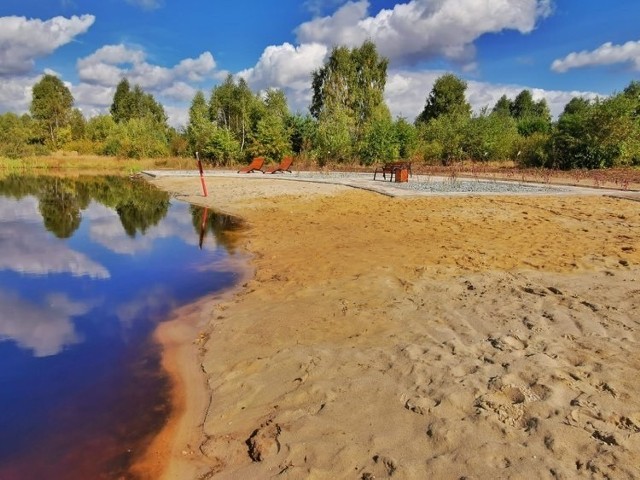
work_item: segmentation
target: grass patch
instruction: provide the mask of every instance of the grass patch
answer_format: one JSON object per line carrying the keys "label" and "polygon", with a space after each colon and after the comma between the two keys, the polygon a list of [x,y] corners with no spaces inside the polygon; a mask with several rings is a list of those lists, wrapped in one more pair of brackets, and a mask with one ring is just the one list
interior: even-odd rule
{"label": "grass patch", "polygon": [[78,171],[84,173],[109,174],[122,174],[131,175],[144,170],[165,169],[198,169],[195,160],[177,157],[154,159],[126,159],[114,157],[91,155],[77,155],[60,153],[47,156],[39,156],[14,159],[0,157],[0,174],[5,175],[19,173],[31,174],[46,173],[54,173],[70,171]]}

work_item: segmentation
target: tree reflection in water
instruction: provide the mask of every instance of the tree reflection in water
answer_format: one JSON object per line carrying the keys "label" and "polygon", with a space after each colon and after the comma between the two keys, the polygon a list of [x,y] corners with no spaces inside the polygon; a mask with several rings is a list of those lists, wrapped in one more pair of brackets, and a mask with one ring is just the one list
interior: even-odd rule
{"label": "tree reflection in water", "polygon": [[[28,196],[35,196],[38,201],[45,228],[59,238],[70,238],[79,227],[82,219],[82,210],[86,209],[92,200],[100,203],[115,210],[126,233],[133,238],[138,233],[144,234],[149,228],[158,224],[167,214],[170,203],[170,195],[139,179],[126,177],[108,176],[82,176],[75,178],[67,178],[52,176],[26,176],[10,175],[0,181],[0,194],[18,199]],[[241,228],[241,223],[239,219],[195,206],[190,207],[195,232],[205,239],[210,234],[214,236],[216,243],[232,251],[234,242],[231,233]]]}

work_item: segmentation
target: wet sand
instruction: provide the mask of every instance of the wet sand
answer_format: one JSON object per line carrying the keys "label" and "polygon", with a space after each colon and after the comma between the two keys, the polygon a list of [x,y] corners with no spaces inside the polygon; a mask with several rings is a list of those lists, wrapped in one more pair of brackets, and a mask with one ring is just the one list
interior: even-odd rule
{"label": "wet sand", "polygon": [[210,197],[202,197],[198,178],[159,178],[151,181],[181,199],[244,217],[249,227],[239,241],[250,257],[247,279],[235,292],[205,300],[175,315],[187,319],[163,326],[169,371],[182,373],[176,387],[178,414],[142,467],[155,464],[155,478],[640,478],[640,209],[636,201],[600,196],[393,198],[335,185],[244,178],[207,178]]}

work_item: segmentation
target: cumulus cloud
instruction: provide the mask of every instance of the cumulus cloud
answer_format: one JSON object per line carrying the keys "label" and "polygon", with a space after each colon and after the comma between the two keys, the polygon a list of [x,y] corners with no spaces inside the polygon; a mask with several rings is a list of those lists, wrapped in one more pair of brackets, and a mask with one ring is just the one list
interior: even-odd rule
{"label": "cumulus cloud", "polygon": [[[433,87],[435,80],[446,72],[440,71],[428,71],[418,72],[398,70],[389,73],[385,94],[385,99],[393,115],[405,117],[412,122],[424,107],[427,97]],[[503,85],[474,81],[467,81],[466,96],[474,111],[478,112],[485,107],[492,108],[501,96],[505,95],[513,100],[523,89],[529,89],[535,101],[546,99],[553,117],[557,117],[561,114],[566,104],[574,97],[582,97],[588,99],[594,99],[600,95],[592,92],[546,90],[523,85]]]}
{"label": "cumulus cloud", "polygon": [[[146,54],[143,50],[121,44],[103,46],[90,55],[77,61],[78,78],[82,81],[71,89],[77,103],[86,115],[106,109],[112,102],[115,88],[122,78],[126,77],[132,85],[138,85],[148,92],[168,100],[185,102],[192,99],[197,90],[192,84],[216,78],[216,62],[210,52],[204,52],[196,58],[187,58],[172,67],[165,67],[148,63]],[[175,116],[168,112],[170,123],[177,126]]]}
{"label": "cumulus cloud", "polygon": [[69,18],[59,16],[45,20],[14,16],[0,17],[0,76],[24,75],[32,70],[36,59],[50,54],[60,47],[70,42],[77,36],[86,32],[95,21],[94,15],[82,15]]}
{"label": "cumulus cloud", "polygon": [[13,112],[24,112],[28,110],[32,97],[32,87],[39,79],[39,77],[33,76],[19,76],[11,78],[3,78],[0,82],[0,112],[10,111]]}
{"label": "cumulus cloud", "polygon": [[86,304],[72,301],[64,294],[52,294],[45,298],[44,305],[37,305],[22,298],[14,292],[0,291],[0,304],[4,306],[0,311],[0,341],[12,340],[21,348],[31,350],[36,357],[52,356],[58,353],[65,347],[79,342],[80,338],[75,329],[72,318],[87,313],[92,307]]}
{"label": "cumulus cloud", "polygon": [[480,2],[476,0],[413,0],[407,3],[395,5],[393,9],[384,9],[374,16],[369,15],[369,0],[361,0],[347,3],[330,16],[316,18],[299,26],[296,31],[299,43],[319,43],[329,46],[340,44],[354,47],[369,39],[377,45],[380,53],[389,58],[393,65],[408,65],[442,56],[452,61],[463,64],[472,62],[475,55],[474,41],[484,34],[513,29],[524,34],[529,33],[534,29],[538,20],[551,14],[551,0],[494,0],[490,2]]}
{"label": "cumulus cloud", "polygon": [[86,116],[90,111],[101,111],[106,106],[110,105],[113,99],[115,92],[115,87],[111,86],[105,86],[86,83],[81,83],[76,85],[72,85],[70,89],[75,100],[76,105],[81,106],[81,109]]}
{"label": "cumulus cloud", "polygon": [[258,89],[270,88],[282,88],[286,87],[298,90],[309,87],[311,83],[311,75],[312,71],[322,66],[324,60],[328,50],[326,46],[316,43],[304,44],[296,47],[288,43],[278,46],[268,46],[263,53],[255,66],[249,69],[239,72],[238,75],[246,79],[251,86]]}
{"label": "cumulus cloud", "polygon": [[[282,88],[287,95],[291,109],[299,111],[307,110],[311,97],[311,72],[322,66],[330,49],[335,45],[358,46],[368,39],[375,43],[380,54],[390,59],[391,67],[397,70],[427,60],[443,57],[460,65],[465,73],[477,70],[474,42],[482,35],[509,29],[527,34],[534,29],[538,20],[551,14],[551,0],[496,0],[489,3],[475,0],[413,0],[381,11],[374,16],[370,15],[370,2],[366,0],[344,2],[332,15],[316,18],[300,25],[296,30],[298,45],[285,44],[267,47],[254,67],[239,72],[253,89]],[[414,116],[414,112],[424,101],[407,100],[411,95],[400,96],[388,93],[389,98],[396,99],[397,110],[408,116]],[[389,79],[387,92],[402,88],[403,80],[398,76]],[[307,7],[321,8],[327,5],[326,1],[308,2]],[[424,76],[432,84],[438,74],[426,72]],[[426,95],[430,88],[419,95]]]}
{"label": "cumulus cloud", "polygon": [[617,64],[630,64],[634,70],[640,71],[640,41],[630,41],[620,45],[615,45],[610,42],[605,43],[593,51],[572,52],[562,59],[556,59],[551,66],[552,70],[560,73],[564,73],[571,69],[589,67]]}
{"label": "cumulus cloud", "polygon": [[174,83],[184,80],[194,82],[201,81],[212,74],[216,64],[210,52],[205,52],[195,59],[191,58],[184,59],[176,66],[169,68],[151,64],[146,61],[145,51],[121,45],[109,45],[102,47],[89,56],[78,60],[77,65],[78,75],[81,81],[91,84],[111,87],[115,86],[125,75],[131,83],[139,85],[143,88],[157,91],[163,89],[171,87]]}
{"label": "cumulus cloud", "polygon": [[162,96],[172,99],[180,101],[188,101],[192,100],[196,93],[197,89],[190,85],[184,82],[176,82],[169,87],[165,89],[160,92]]}
{"label": "cumulus cloud", "polygon": [[294,111],[307,111],[311,94],[311,75],[313,71],[321,67],[328,52],[328,48],[324,45],[317,43],[304,44],[297,47],[287,43],[277,46],[271,46],[267,47],[254,67],[241,71],[237,75],[245,79],[253,90],[265,90],[269,88],[278,88],[283,90],[287,96],[290,108]]}

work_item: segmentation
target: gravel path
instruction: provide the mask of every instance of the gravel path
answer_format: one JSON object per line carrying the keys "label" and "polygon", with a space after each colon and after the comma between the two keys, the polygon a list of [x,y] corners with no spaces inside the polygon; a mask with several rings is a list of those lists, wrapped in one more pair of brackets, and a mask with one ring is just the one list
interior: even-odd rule
{"label": "gravel path", "polygon": [[[621,196],[621,191],[549,184],[483,179],[455,178],[414,174],[407,183],[389,182],[380,176],[374,180],[372,173],[339,172],[319,172],[297,171],[274,175],[264,175],[259,173],[243,174],[238,174],[234,171],[216,170],[218,171],[205,171],[205,177],[234,177],[268,181],[286,180],[341,185],[368,190],[394,197],[406,197],[428,195],[530,195],[598,195]],[[143,173],[153,177],[178,176],[198,176],[197,170],[189,171],[147,171]],[[636,199],[640,194],[629,194],[630,199]]]}

